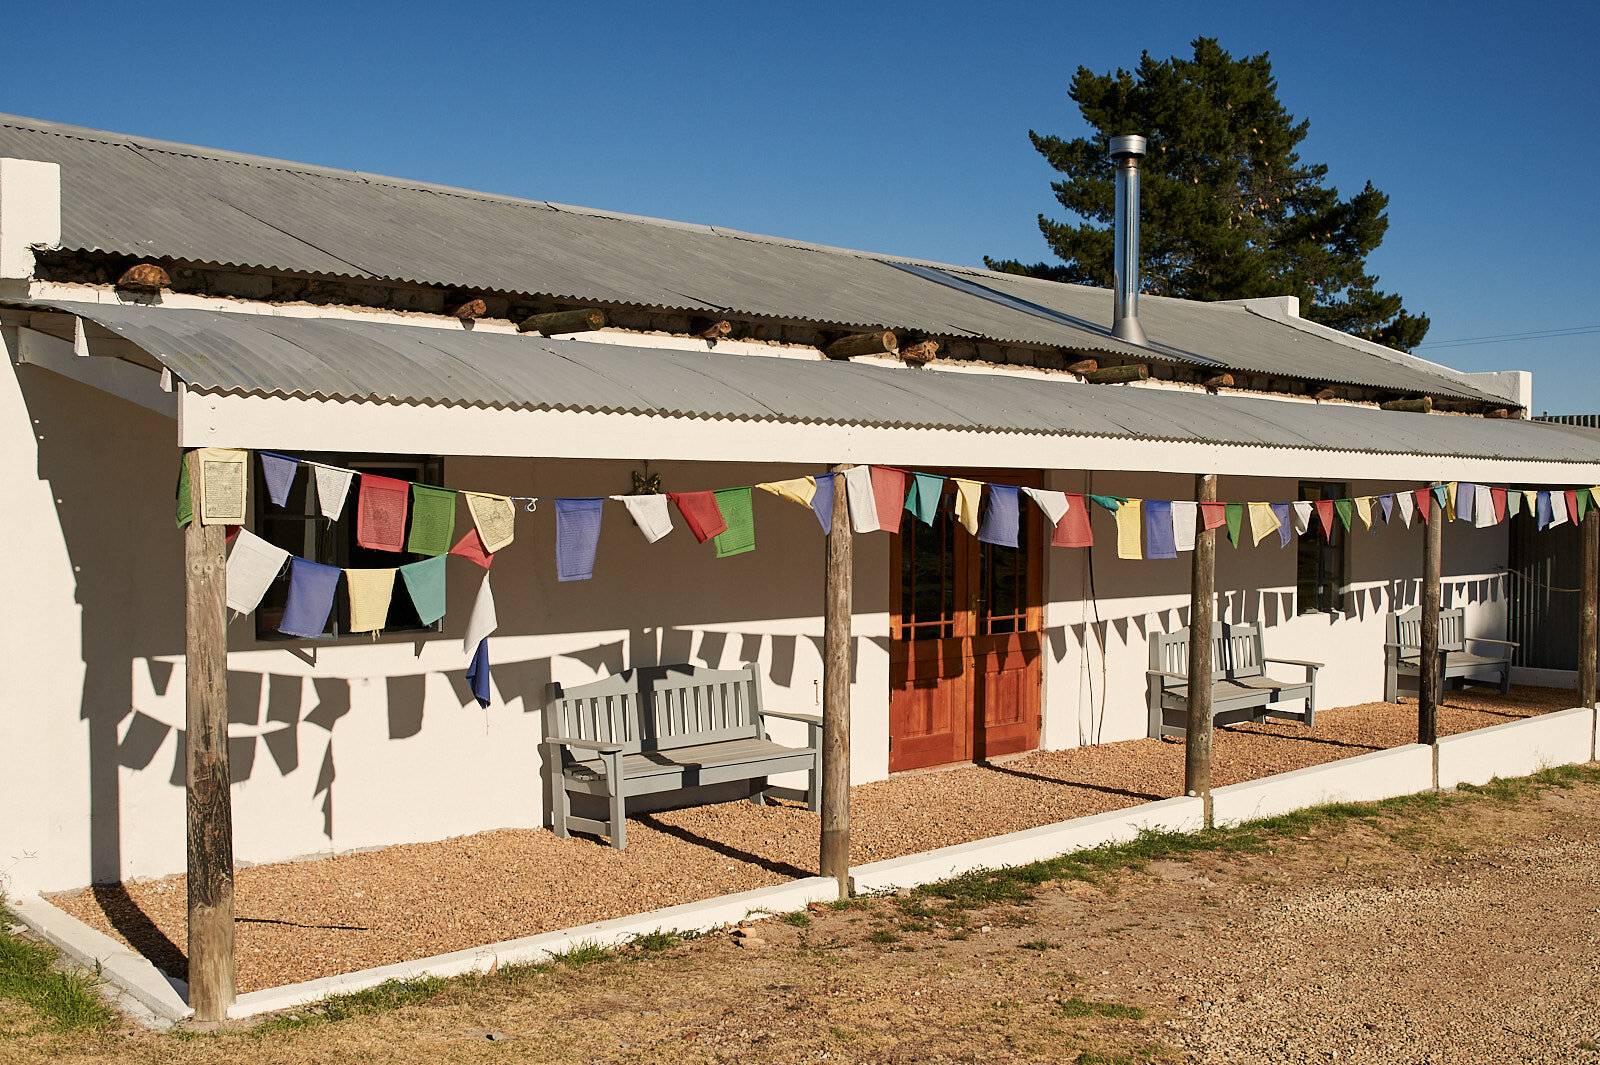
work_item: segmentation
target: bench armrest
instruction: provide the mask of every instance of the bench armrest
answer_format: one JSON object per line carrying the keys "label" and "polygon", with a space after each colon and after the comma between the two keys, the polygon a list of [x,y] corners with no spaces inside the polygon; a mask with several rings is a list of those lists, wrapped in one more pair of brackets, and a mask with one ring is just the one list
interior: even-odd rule
{"label": "bench armrest", "polygon": [[1271,657],[1263,658],[1263,663],[1272,663],[1285,664],[1304,667],[1311,670],[1315,670],[1323,667],[1325,663],[1300,660],[1296,660]]}
{"label": "bench armrest", "polygon": [[1520,646],[1519,642],[1477,637],[1468,637],[1464,638],[1464,643],[1488,643],[1501,645],[1514,648]]}
{"label": "bench armrest", "polygon": [[1383,647],[1402,650],[1420,650],[1420,644],[1407,644],[1391,642],[1384,642]]}
{"label": "bench armrest", "polygon": [[623,750],[624,744],[602,742],[571,737],[553,736],[547,736],[544,742],[550,744],[556,744],[584,750],[591,750],[601,754],[611,754]]}
{"label": "bench armrest", "polygon": [[1147,678],[1153,678],[1157,677],[1174,679],[1187,683],[1189,678],[1187,674],[1182,674],[1171,672],[1155,670],[1147,670]]}
{"label": "bench armrest", "polygon": [[771,717],[802,722],[820,727],[823,723],[823,719],[818,715],[804,714],[765,709],[761,710],[762,717]]}

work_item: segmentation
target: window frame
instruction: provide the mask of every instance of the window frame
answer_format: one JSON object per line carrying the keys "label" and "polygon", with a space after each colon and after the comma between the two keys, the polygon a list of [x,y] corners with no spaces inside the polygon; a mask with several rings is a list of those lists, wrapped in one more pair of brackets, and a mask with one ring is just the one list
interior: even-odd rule
{"label": "window frame", "polygon": [[[1314,519],[1306,534],[1298,537],[1296,560],[1296,616],[1319,614],[1334,615],[1342,613],[1348,586],[1349,553],[1347,532],[1337,520],[1333,523],[1332,536],[1325,538],[1317,529],[1320,523]],[[1348,482],[1317,481],[1299,481],[1298,500],[1306,501],[1349,499]]]}
{"label": "window frame", "polygon": [[[368,473],[438,487],[444,487],[444,462],[441,456],[353,453],[296,455],[303,464],[317,463],[356,471],[338,520],[324,518],[316,501],[315,474],[310,465],[297,473],[285,508],[271,502],[260,461],[253,462],[253,502],[250,531],[298,557],[342,568],[364,568],[351,560],[380,554],[396,568],[428,557],[405,552],[374,552],[355,543],[359,474]],[[278,631],[286,601],[291,565],[286,565],[269,587],[254,613],[255,638],[262,643],[308,642],[306,638]],[[442,632],[442,620],[423,626],[403,588],[396,592],[381,636],[415,638],[418,634]],[[326,643],[373,639],[370,634],[349,632],[349,595],[338,592],[324,632],[309,642]],[[304,529],[299,536],[285,533],[297,523]]]}

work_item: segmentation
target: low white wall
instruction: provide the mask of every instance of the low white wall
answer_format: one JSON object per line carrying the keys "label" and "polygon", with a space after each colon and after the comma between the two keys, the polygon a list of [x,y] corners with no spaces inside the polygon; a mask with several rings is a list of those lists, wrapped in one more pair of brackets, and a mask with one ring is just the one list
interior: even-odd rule
{"label": "low white wall", "polygon": [[920,853],[855,867],[852,871],[856,891],[867,893],[926,884],[978,869],[1018,866],[1108,844],[1131,841],[1144,830],[1189,832],[1203,826],[1203,802],[1197,798],[1179,797]]}
{"label": "low white wall", "polygon": [[1590,708],[1579,707],[1442,738],[1438,742],[1438,787],[1446,788],[1464,784],[1482,785],[1497,777],[1514,777],[1528,775],[1546,767],[1583,763],[1594,759],[1596,712]]}
{"label": "low white wall", "polygon": [[1372,801],[1429,790],[1433,785],[1433,750],[1428,745],[1412,744],[1213,789],[1213,823],[1220,826],[1269,817],[1308,807],[1339,802]]}

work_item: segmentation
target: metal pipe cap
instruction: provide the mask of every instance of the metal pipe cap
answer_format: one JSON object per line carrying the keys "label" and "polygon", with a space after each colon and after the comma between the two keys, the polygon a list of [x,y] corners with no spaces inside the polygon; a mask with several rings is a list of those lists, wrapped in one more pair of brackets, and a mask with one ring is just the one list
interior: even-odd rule
{"label": "metal pipe cap", "polygon": [[1146,155],[1147,141],[1144,136],[1136,135],[1110,137],[1110,154],[1113,158],[1134,157],[1142,157]]}

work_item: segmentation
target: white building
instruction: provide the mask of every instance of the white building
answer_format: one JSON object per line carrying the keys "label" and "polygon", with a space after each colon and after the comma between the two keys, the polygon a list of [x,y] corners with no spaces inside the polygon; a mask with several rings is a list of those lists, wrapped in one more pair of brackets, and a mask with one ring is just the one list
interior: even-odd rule
{"label": "white building", "polygon": [[[0,375],[0,495],[7,503],[0,687],[0,875],[16,891],[182,872],[185,863],[183,538],[172,522],[179,449],[210,445],[271,451],[456,488],[547,500],[625,494],[646,474],[674,493],[820,474],[833,463],[871,463],[1068,492],[1192,500],[1195,473],[1220,473],[1222,500],[1283,502],[1319,492],[1345,498],[1411,490],[1442,481],[1565,487],[1600,483],[1600,449],[1579,434],[1526,421],[1528,375],[1466,375],[1309,324],[1284,300],[1218,305],[1145,298],[1143,346],[1111,336],[1111,294],[1020,277],[546,204],[0,117],[0,335],[11,358]],[[620,506],[608,505],[592,580],[557,582],[552,506],[518,514],[517,539],[492,565],[500,625],[490,643],[494,700],[481,710],[466,687],[461,635],[482,571],[464,559],[449,559],[449,612],[436,628],[405,627],[403,595],[383,637],[280,638],[270,605],[228,627],[235,856],[249,863],[546,823],[548,774],[538,751],[545,684],[579,682],[641,664],[760,662],[768,706],[810,712],[820,705],[823,536],[811,511],[755,492],[756,551],[722,559],[684,530],[648,545]],[[908,767],[1145,736],[1147,635],[1186,623],[1188,561],[1118,558],[1113,517],[1092,507],[1095,547],[1052,547],[1037,508],[1025,507],[1021,548],[983,547],[953,521],[856,536],[852,770],[859,783]],[[1222,620],[1262,622],[1270,654],[1323,661],[1318,704],[1328,708],[1382,697],[1384,617],[1418,599],[1422,535],[1395,522],[1336,538],[1218,548]],[[1445,536],[1446,605],[1465,605],[1471,632],[1503,635],[1506,527],[1455,522]],[[251,492],[253,530],[333,565],[367,565],[348,528],[315,516],[303,469],[285,509]],[[873,329],[940,346],[925,369],[888,354],[829,360],[822,346]],[[516,329],[531,314],[591,306],[607,312],[607,328],[553,338]],[[1093,384],[1067,366],[1148,365],[1145,383]],[[161,266],[169,281],[152,294],[117,283],[138,263]],[[1422,397],[1453,416],[1380,410],[1379,402]],[[476,319],[449,312],[474,297],[486,304]],[[726,320],[726,339],[700,335]]]}

